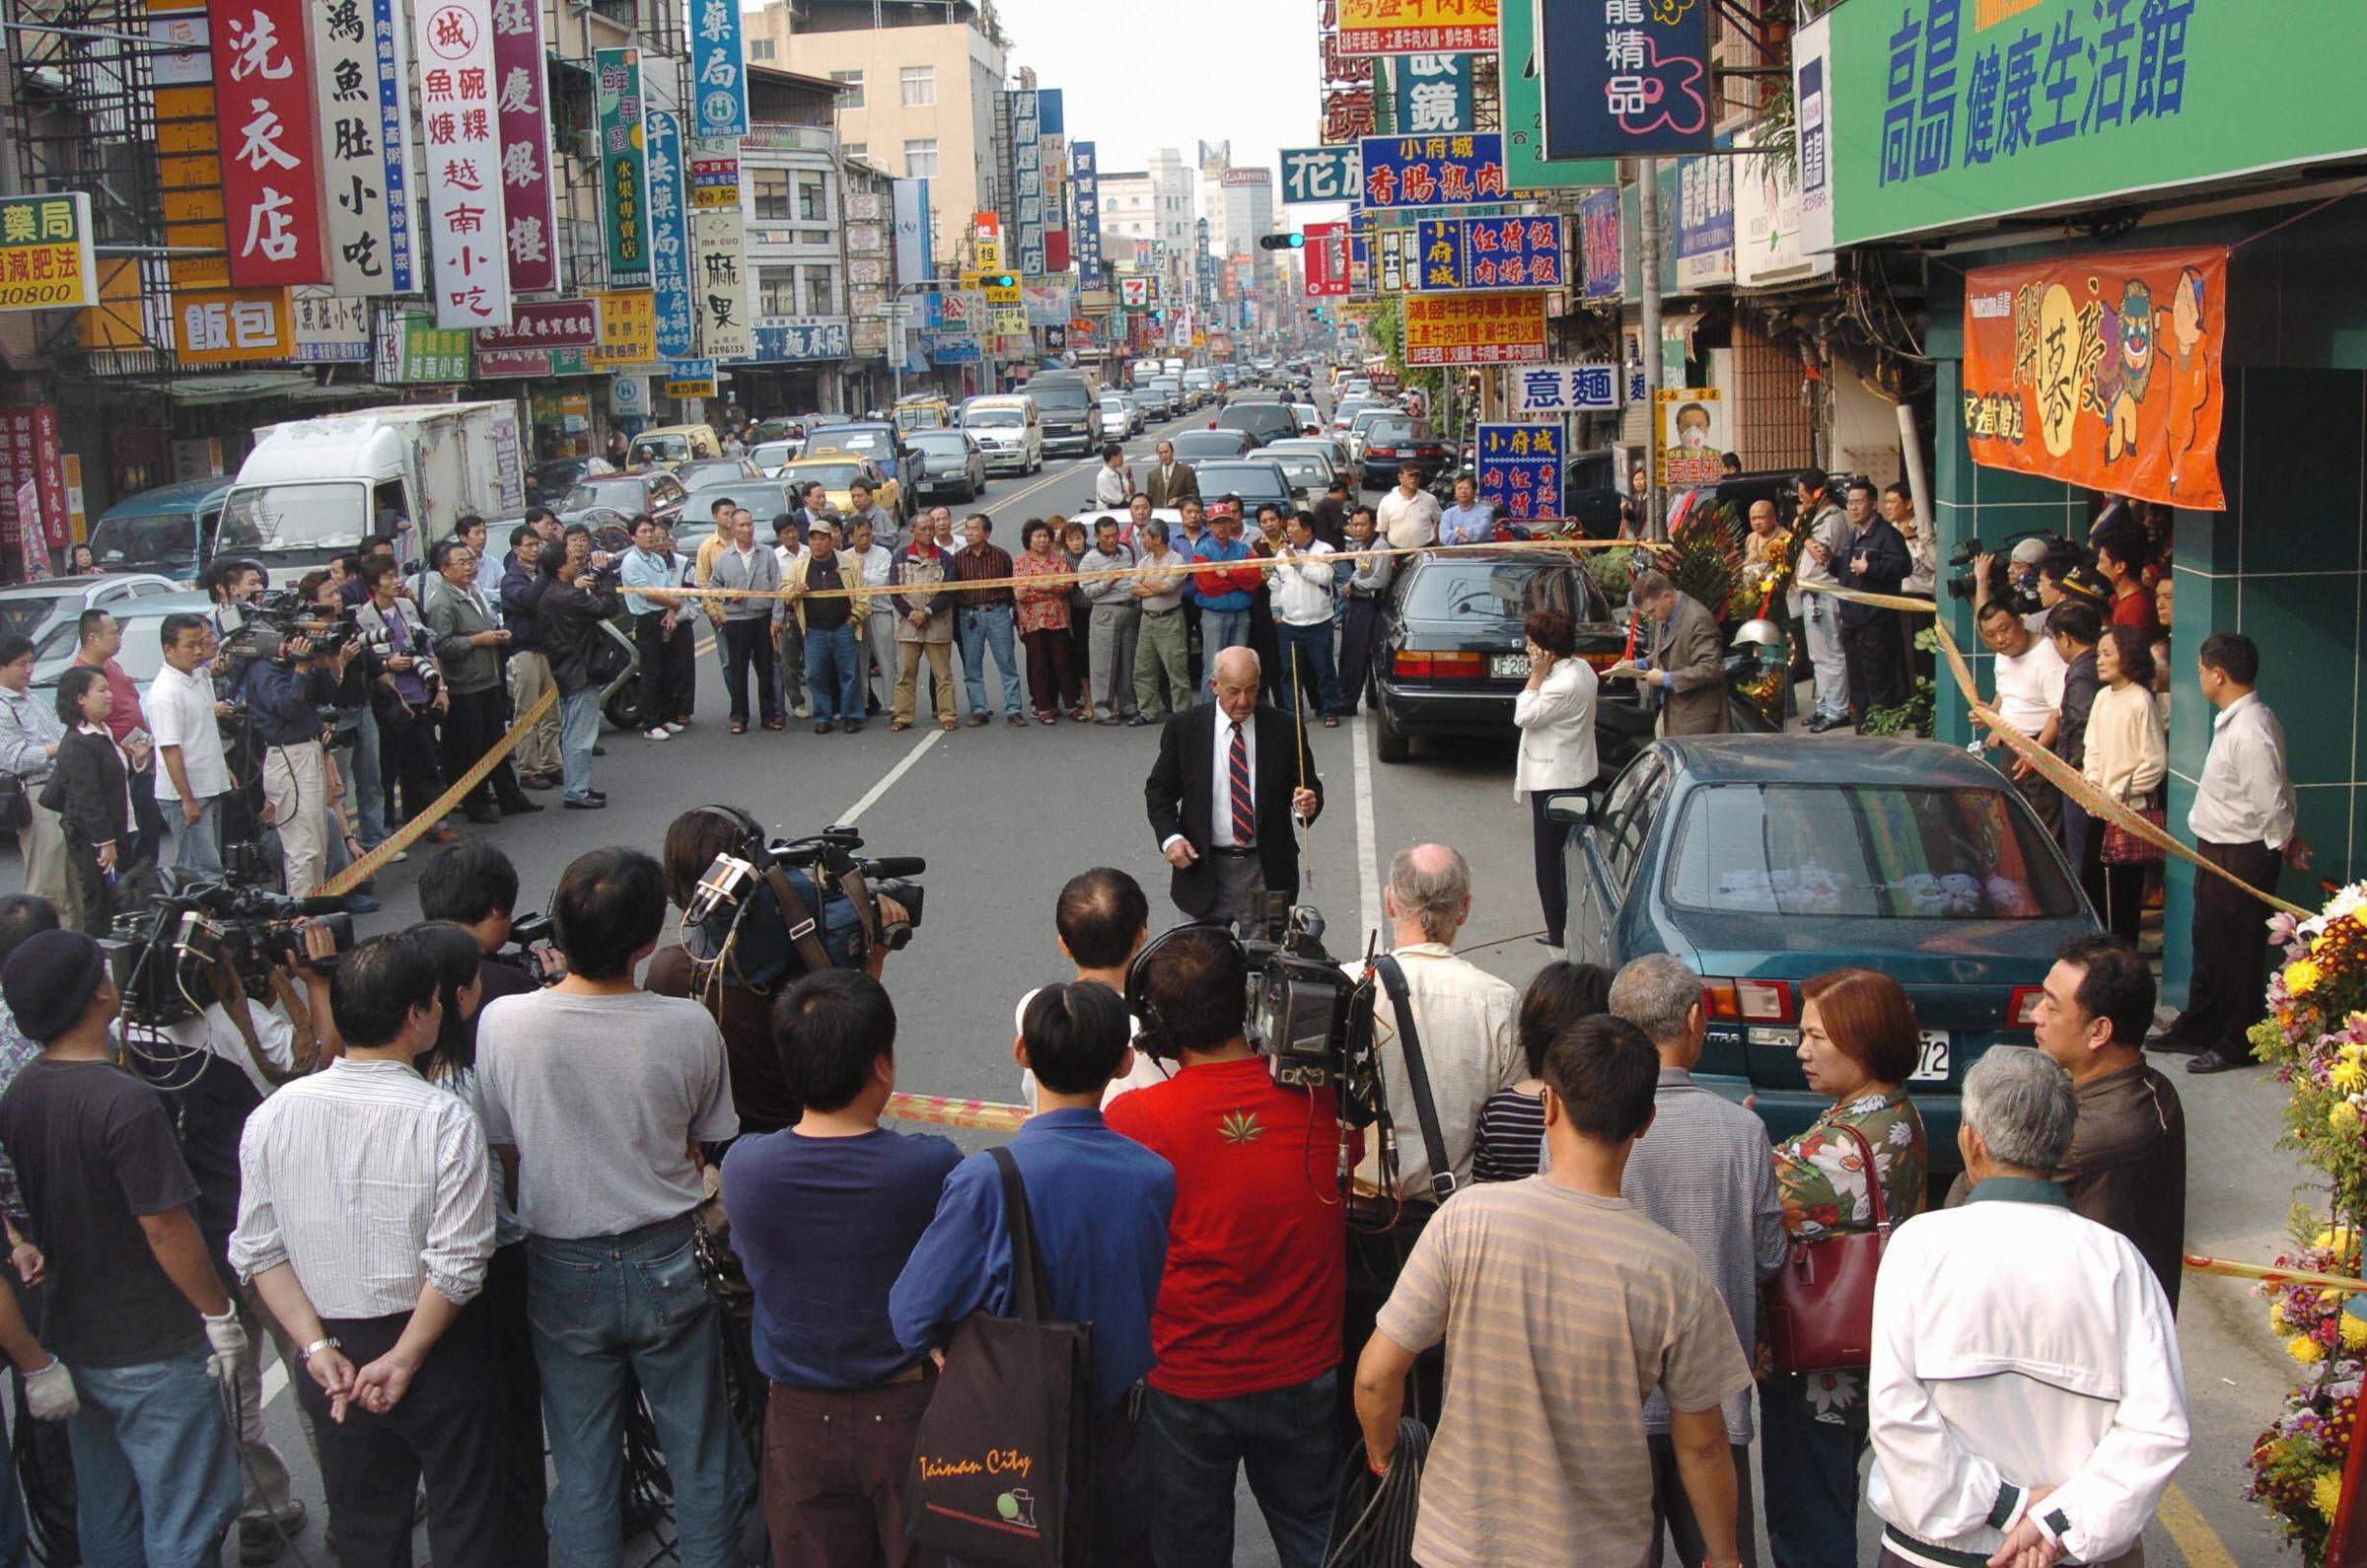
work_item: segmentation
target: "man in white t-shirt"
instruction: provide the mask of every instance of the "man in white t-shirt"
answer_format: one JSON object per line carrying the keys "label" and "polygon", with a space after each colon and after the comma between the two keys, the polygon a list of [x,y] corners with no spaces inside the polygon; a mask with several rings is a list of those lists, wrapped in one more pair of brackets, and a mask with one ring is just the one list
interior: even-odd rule
{"label": "man in white t-shirt", "polygon": [[[1992,704],[2002,724],[2036,740],[2041,748],[2052,746],[2058,731],[2068,667],[2049,639],[2034,635],[2007,604],[1991,601],[1977,613],[1980,638],[1995,658],[1995,695]],[[2061,833],[2062,795],[2034,765],[1993,737],[1986,744],[1997,761],[2054,837]]]}
{"label": "man in white t-shirt", "polygon": [[[1100,866],[1071,878],[1063,888],[1054,908],[1057,937],[1062,953],[1076,965],[1075,980],[1099,982],[1124,997],[1131,962],[1148,941],[1148,900],[1137,880],[1121,870]],[[1138,1048],[1128,1072],[1110,1081],[1103,1097],[1104,1107],[1129,1091],[1165,1080],[1172,1070]],[[1022,1098],[1032,1112],[1037,1106],[1037,1086],[1033,1071],[1022,1070]],[[1023,994],[1015,1009],[1015,1033],[1024,1036],[1026,1009],[1042,987]],[[1129,1016],[1129,1038],[1140,1033],[1139,1020]]]}
{"label": "man in white t-shirt", "polygon": [[207,667],[214,647],[212,627],[204,615],[185,613],[165,616],[160,628],[164,664],[142,700],[156,747],[155,788],[157,799],[177,836],[177,868],[211,881],[221,879],[220,818],[222,803],[234,786],[217,723],[219,711]]}
{"label": "man in white t-shirt", "polygon": [[1384,497],[1378,510],[1378,525],[1390,547],[1402,549],[1426,546],[1437,542],[1443,510],[1435,497],[1421,488],[1421,470],[1409,464],[1400,469],[1398,486]]}

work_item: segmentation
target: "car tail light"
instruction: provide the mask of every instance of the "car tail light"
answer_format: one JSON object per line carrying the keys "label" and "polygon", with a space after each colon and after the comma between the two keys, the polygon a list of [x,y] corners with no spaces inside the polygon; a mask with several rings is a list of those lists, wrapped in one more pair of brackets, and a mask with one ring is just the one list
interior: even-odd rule
{"label": "car tail light", "polygon": [[1397,448],[1367,445],[1366,454],[1369,458],[1394,458],[1399,456]]}
{"label": "car tail light", "polygon": [[2005,1023],[2008,1029],[2035,1029],[2038,1006],[2044,996],[2043,988],[2035,986],[2014,987],[2010,994]]}
{"label": "car tail light", "polygon": [[1785,981],[1737,978],[1707,977],[1702,982],[1705,1013],[1711,1021],[1758,1024],[1784,1024],[1793,1019],[1793,988]]}
{"label": "car tail light", "polygon": [[1590,667],[1599,672],[1614,668],[1622,662],[1624,656],[1619,652],[1605,650],[1597,652],[1585,652],[1581,656]]}
{"label": "car tail light", "polygon": [[1483,654],[1467,651],[1422,651],[1399,649],[1393,657],[1393,673],[1399,677],[1435,678],[1479,678],[1484,675],[1485,663]]}

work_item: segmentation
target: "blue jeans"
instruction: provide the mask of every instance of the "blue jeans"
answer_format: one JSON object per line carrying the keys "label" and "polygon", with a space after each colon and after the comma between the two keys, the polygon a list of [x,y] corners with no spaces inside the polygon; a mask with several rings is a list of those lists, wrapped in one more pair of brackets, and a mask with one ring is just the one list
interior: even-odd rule
{"label": "blue jeans", "polygon": [[209,1568],[242,1504],[235,1432],[225,1412],[220,1387],[207,1375],[204,1355],[193,1352],[172,1360],[119,1367],[72,1369],[81,1408],[67,1423],[77,1486],[77,1521],[84,1563],[95,1568]]}
{"label": "blue jeans", "polygon": [[347,795],[356,801],[360,843],[366,848],[374,848],[389,836],[385,817],[386,800],[380,756],[379,732],[374,712],[366,705],[350,714],[339,714],[335,728],[353,733],[353,745],[337,748],[335,754]]}
{"label": "blue jeans", "polygon": [[623,1544],[619,1505],[624,1454],[623,1409],[636,1385],[646,1398],[673,1482],[680,1555],[683,1568],[738,1568],[741,1530],[755,1496],[754,1473],[731,1418],[724,1377],[723,1319],[694,1255],[689,1220],[685,1216],[618,1236],[579,1240],[529,1238],[528,1310],[556,1482],[546,1516],[557,1558],[572,1568],[620,1568]]}
{"label": "blue jeans", "polygon": [[561,697],[561,758],[564,799],[583,800],[590,797],[593,751],[599,734],[601,688],[589,683],[581,691]]}
{"label": "blue jeans", "polygon": [[179,801],[159,803],[177,839],[176,868],[203,880],[219,881],[224,873],[220,844],[222,795],[203,799],[200,820],[193,825],[187,823]]}
{"label": "blue jeans", "polygon": [[[1251,612],[1247,606],[1238,610],[1219,610],[1203,607],[1201,616],[1202,644],[1205,665],[1212,668],[1215,654],[1225,648],[1250,645]],[[1202,700],[1208,699],[1203,691]]]}
{"label": "blue jeans", "polygon": [[1335,668],[1332,642],[1333,622],[1327,620],[1312,626],[1301,626],[1277,621],[1276,630],[1282,668],[1278,671],[1286,711],[1297,712],[1301,692],[1315,698],[1320,714],[1336,717],[1342,710],[1341,695]]}
{"label": "blue jeans", "polygon": [[1336,1410],[1335,1370],[1299,1385],[1231,1398],[1188,1399],[1149,1390],[1145,1439],[1152,1455],[1146,1466],[1153,1477],[1153,1560],[1158,1568],[1224,1568],[1234,1559],[1236,1466],[1244,1466],[1283,1568],[1318,1568],[1324,1557],[1342,1457]]}
{"label": "blue jeans", "polygon": [[976,714],[988,711],[984,680],[984,654],[990,646],[1002,679],[1004,712],[1016,716],[1022,712],[1021,678],[1017,660],[1012,607],[1005,605],[959,609],[956,619],[969,712]]}
{"label": "blue jeans", "polygon": [[[1816,1420],[1806,1396],[1778,1379],[1761,1390],[1759,1440],[1766,1530],[1774,1568],[1852,1568],[1857,1561],[1858,1461],[1869,1441],[1864,1429]],[[1862,1383],[1863,1372],[1850,1374]]]}
{"label": "blue jeans", "polygon": [[865,653],[858,640],[853,622],[831,628],[810,627],[804,634],[804,671],[813,721],[820,723],[835,719],[861,722],[865,716],[864,690],[866,670]]}

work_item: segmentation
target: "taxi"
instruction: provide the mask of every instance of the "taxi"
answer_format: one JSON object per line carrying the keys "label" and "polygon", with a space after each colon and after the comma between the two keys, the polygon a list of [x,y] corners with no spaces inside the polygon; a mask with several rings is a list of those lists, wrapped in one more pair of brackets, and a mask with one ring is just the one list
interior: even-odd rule
{"label": "taxi", "polygon": [[800,488],[818,482],[825,487],[828,507],[843,514],[854,511],[850,487],[859,480],[871,486],[875,503],[901,524],[908,516],[899,482],[886,474],[878,463],[854,454],[833,450],[813,451],[783,466],[775,477]]}

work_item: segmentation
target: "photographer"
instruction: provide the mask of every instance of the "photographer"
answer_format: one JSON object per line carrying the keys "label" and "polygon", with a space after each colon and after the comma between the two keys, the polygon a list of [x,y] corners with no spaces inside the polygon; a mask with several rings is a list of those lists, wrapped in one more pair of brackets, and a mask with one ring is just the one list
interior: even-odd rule
{"label": "photographer", "polygon": [[342,789],[327,764],[321,705],[335,705],[339,680],[360,650],[359,640],[348,641],[336,656],[315,655],[308,640],[298,637],[283,643],[280,658],[253,661],[248,683],[252,743],[263,749],[262,773],[266,823],[275,829],[280,841],[287,893],[296,898],[310,895],[325,878],[327,820],[324,809],[336,802]]}
{"label": "photographer", "polygon": [[545,583],[537,607],[538,622],[554,683],[560,692],[563,803],[568,809],[591,810],[606,806],[607,796],[591,787],[592,761],[599,731],[601,689],[591,678],[591,654],[604,622],[619,611],[613,577],[605,578],[591,568],[592,535],[585,524],[567,526],[561,549],[543,548],[541,565]]}
{"label": "photographer", "polygon": [[[1350,1364],[1360,1354],[1412,1247],[1447,1196],[1470,1181],[1480,1112],[1489,1097],[1527,1076],[1518,1036],[1519,996],[1511,985],[1455,955],[1452,944],[1471,909],[1469,866],[1460,852],[1439,843],[1417,843],[1393,856],[1383,905],[1394,926],[1391,954],[1401,971],[1427,1081],[1429,1115],[1413,1089],[1395,1008],[1385,992],[1375,1003],[1375,1043],[1397,1144],[1397,1171],[1383,1172],[1379,1140],[1370,1139],[1355,1169],[1348,1235],[1346,1352]],[[1432,1355],[1418,1365],[1416,1379],[1422,1419],[1436,1421],[1444,1362]],[[1435,1168],[1429,1142],[1434,1129],[1445,1170]]]}
{"label": "photographer", "polygon": [[[511,639],[477,581],[477,560],[468,545],[457,539],[440,540],[431,553],[431,565],[439,575],[426,615],[438,664],[443,673],[450,705],[442,731],[443,769],[447,783],[460,780],[498,744],[506,728],[501,660]],[[497,824],[502,817],[541,811],[523,791],[506,755],[462,801],[467,818],[478,824]]]}
{"label": "photographer", "polygon": [[[327,873],[331,878],[386,839],[385,796],[377,723],[370,707],[374,678],[373,660],[364,652],[339,663],[334,700],[329,712],[328,757],[342,796],[328,811],[330,836],[327,852]],[[300,580],[298,595],[314,606],[318,615],[332,623],[345,612],[336,584],[327,571],[314,571]],[[350,912],[367,914],[378,907],[376,900],[363,891],[348,894]],[[358,834],[346,820],[343,802],[353,804],[359,825]]]}
{"label": "photographer", "polygon": [[[382,748],[382,783],[392,809],[399,789],[400,821],[406,822],[425,812],[442,793],[436,762],[435,722],[449,707],[430,649],[429,637],[392,557],[368,559],[362,571],[369,597],[354,616],[370,646],[373,665],[373,710],[377,718]],[[458,837],[449,826],[438,824],[425,835],[429,843],[451,843]]]}
{"label": "photographer", "polygon": [[[513,915],[519,892],[519,875],[510,859],[487,841],[468,840],[439,852],[421,870],[416,888],[422,920],[449,922],[466,930],[476,942],[480,956],[478,979],[483,1003],[538,990],[540,981],[536,972],[497,957],[511,939]],[[472,1016],[466,1022],[466,1043],[468,1060],[473,1063],[477,1020]],[[562,971],[553,955],[545,954],[542,968],[553,979]]]}
{"label": "photographer", "polygon": [[[557,551],[530,522],[511,531],[511,548],[500,577],[498,595],[502,623],[510,635],[507,675],[512,715],[522,719],[553,683],[538,621],[538,606],[546,580],[539,569],[544,551]],[[518,780],[528,790],[555,788],[559,772],[559,720],[556,704],[523,736],[514,753]]]}

